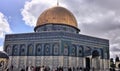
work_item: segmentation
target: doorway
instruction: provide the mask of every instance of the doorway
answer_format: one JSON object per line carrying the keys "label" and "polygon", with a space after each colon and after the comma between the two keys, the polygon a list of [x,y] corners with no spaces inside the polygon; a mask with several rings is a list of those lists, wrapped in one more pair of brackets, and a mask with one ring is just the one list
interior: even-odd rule
{"label": "doorway", "polygon": [[89,71],[90,69],[90,58],[87,57],[86,60],[86,69]]}

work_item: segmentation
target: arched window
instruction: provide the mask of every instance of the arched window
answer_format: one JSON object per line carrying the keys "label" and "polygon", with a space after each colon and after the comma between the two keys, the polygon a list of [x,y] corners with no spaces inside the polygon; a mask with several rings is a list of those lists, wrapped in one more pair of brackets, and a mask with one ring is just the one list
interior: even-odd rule
{"label": "arched window", "polygon": [[41,44],[37,44],[36,47],[36,55],[42,55],[42,45]]}
{"label": "arched window", "polygon": [[94,58],[100,56],[99,52],[97,51],[99,50],[94,50],[92,53],[92,58]]}
{"label": "arched window", "polygon": [[53,54],[55,55],[59,55],[59,45],[60,44],[56,43],[54,44],[53,45]]}
{"label": "arched window", "polygon": [[11,46],[9,45],[7,45],[5,49],[6,53],[9,55],[11,55]]}
{"label": "arched window", "polygon": [[68,50],[69,46],[66,42],[66,44],[64,44],[64,55],[68,55],[69,51]]}
{"label": "arched window", "polygon": [[45,55],[50,55],[50,44],[47,44],[47,42],[44,46],[45,51]]}
{"label": "arched window", "polygon": [[71,54],[72,56],[76,56],[76,45],[72,45],[71,50]]}
{"label": "arched window", "polygon": [[26,47],[23,43],[21,46],[20,44],[20,55],[22,56],[26,55]]}
{"label": "arched window", "polygon": [[83,54],[83,46],[81,44],[77,49],[77,56],[82,56]]}
{"label": "arched window", "polygon": [[13,50],[12,55],[16,55],[15,56],[19,54],[18,49],[18,45],[13,45],[13,49],[11,50]]}
{"label": "arched window", "polygon": [[33,54],[34,48],[32,44],[31,44],[29,45],[28,46],[28,55],[32,56]]}
{"label": "arched window", "polygon": [[88,55],[87,56],[91,55],[91,47],[87,46],[86,46],[84,48],[84,55]]}

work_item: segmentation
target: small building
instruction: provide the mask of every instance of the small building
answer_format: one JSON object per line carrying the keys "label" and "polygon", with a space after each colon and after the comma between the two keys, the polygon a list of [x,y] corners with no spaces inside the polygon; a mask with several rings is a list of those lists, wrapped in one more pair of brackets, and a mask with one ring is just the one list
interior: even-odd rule
{"label": "small building", "polygon": [[2,51],[0,51],[0,71],[4,71],[8,68],[9,58],[8,54]]}

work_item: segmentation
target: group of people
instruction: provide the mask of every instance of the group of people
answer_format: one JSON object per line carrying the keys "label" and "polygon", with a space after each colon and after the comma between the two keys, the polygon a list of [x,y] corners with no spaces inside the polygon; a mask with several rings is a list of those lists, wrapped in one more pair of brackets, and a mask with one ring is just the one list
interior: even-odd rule
{"label": "group of people", "polygon": [[48,66],[36,66],[38,67],[31,66],[27,66],[25,70],[23,67],[20,71],[50,71],[50,67]]}
{"label": "group of people", "polygon": [[[90,71],[90,69],[89,68],[75,67],[62,67],[62,66],[50,68],[49,66],[35,66],[37,67],[31,66],[26,66],[28,67],[24,67],[18,70],[23,71]],[[14,71],[14,67],[12,65],[11,68],[7,71]],[[93,71],[95,70],[93,69],[92,69]],[[15,69],[15,71],[16,71],[16,70]]]}
{"label": "group of people", "polygon": [[66,71],[65,69],[67,69],[67,71],[77,71],[82,71],[82,68],[78,68],[77,66],[77,68],[73,67],[64,68],[60,66],[61,67],[55,67],[54,69],[50,69],[50,67],[48,66],[36,66],[38,67],[31,66],[27,66],[25,70],[23,67],[20,71]]}

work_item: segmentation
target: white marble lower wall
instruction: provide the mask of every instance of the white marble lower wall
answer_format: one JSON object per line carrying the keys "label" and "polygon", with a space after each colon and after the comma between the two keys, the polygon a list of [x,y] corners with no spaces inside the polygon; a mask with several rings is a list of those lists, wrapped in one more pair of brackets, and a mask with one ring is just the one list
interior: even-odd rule
{"label": "white marble lower wall", "polygon": [[41,66],[43,63],[43,57],[42,56],[40,57],[41,56],[36,56],[35,61],[35,66]]}
{"label": "white marble lower wall", "polygon": [[[23,68],[29,66],[48,66],[53,69],[57,67],[63,66],[64,67],[80,67],[85,68],[86,66],[85,58],[80,57],[76,57],[64,56],[10,56],[10,59],[9,66],[13,65],[15,68]],[[95,69],[98,65],[100,68],[101,69],[108,69],[109,67],[109,60],[105,59],[107,60],[103,59],[90,59],[90,61],[92,61],[90,65],[92,65],[89,67],[95,67]]]}
{"label": "white marble lower wall", "polygon": [[95,57],[97,58],[92,58],[92,69],[93,67],[98,70],[101,69],[102,69],[102,64],[101,66],[102,62],[101,64],[102,60],[99,58],[101,57]]}
{"label": "white marble lower wall", "polygon": [[42,65],[47,66],[49,66],[54,68],[57,67],[61,66],[66,67],[70,66],[68,67],[74,67],[78,66],[82,67],[83,63],[83,58],[75,57],[61,56],[10,56],[10,60],[9,64],[11,64],[9,66],[13,65],[13,66],[17,68],[20,67],[21,68],[29,66],[44,66]]}
{"label": "white marble lower wall", "polygon": [[27,65],[27,57],[25,56],[20,56],[18,60],[19,60],[18,63],[18,67],[23,68]]}
{"label": "white marble lower wall", "polygon": [[110,65],[109,64],[109,60],[108,59],[104,59],[104,69],[108,69]]}
{"label": "white marble lower wall", "polygon": [[11,64],[12,60],[12,56],[9,56],[9,60],[8,67],[10,67],[12,63]]}
{"label": "white marble lower wall", "polygon": [[99,69],[103,71],[105,71],[109,70],[110,66],[109,68],[110,64],[109,66],[109,60],[107,59],[94,58],[93,60],[92,58],[92,67],[94,67],[94,68],[99,70]]}

